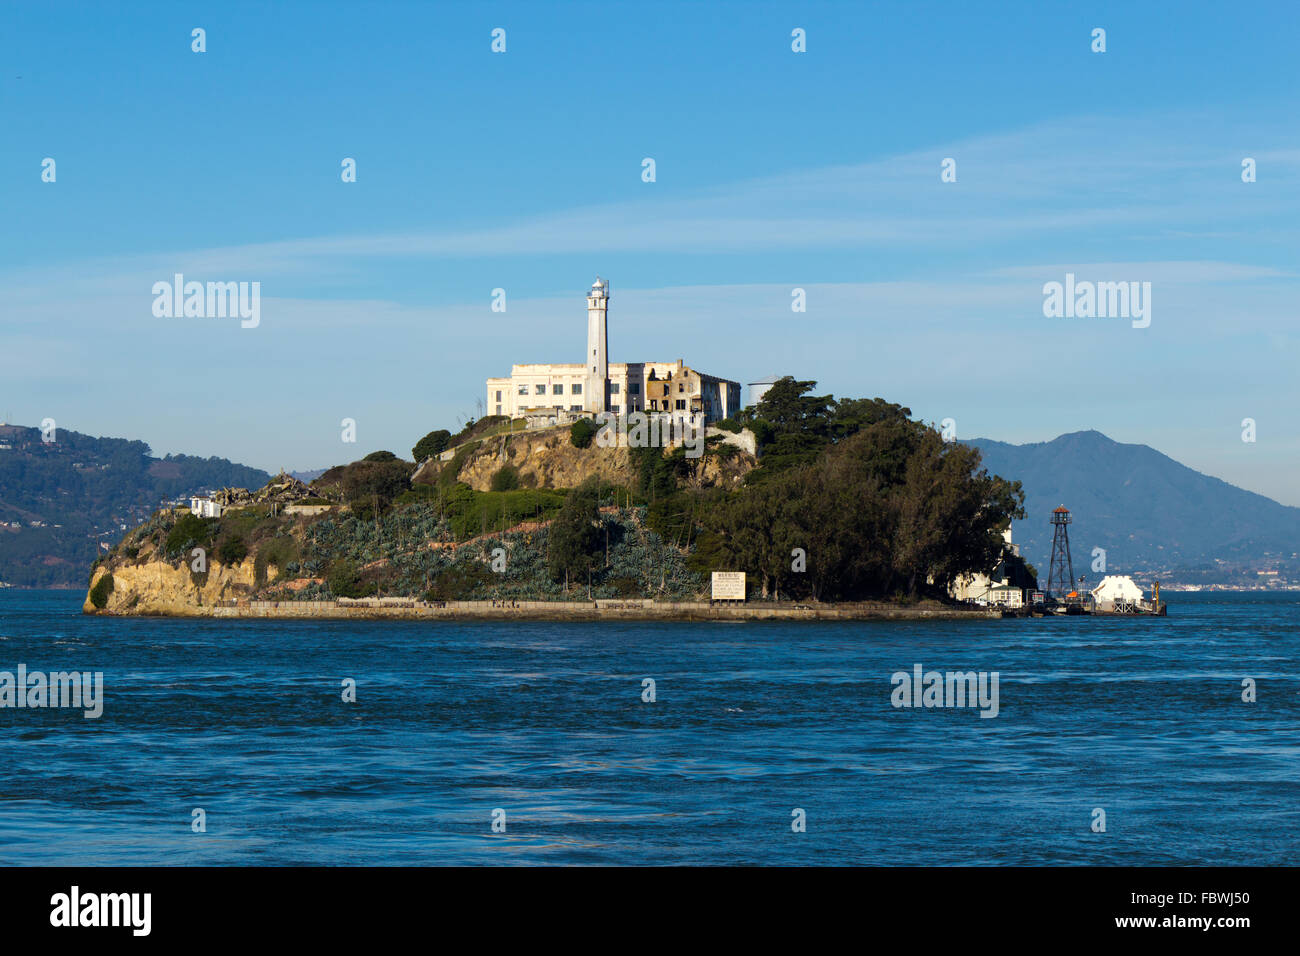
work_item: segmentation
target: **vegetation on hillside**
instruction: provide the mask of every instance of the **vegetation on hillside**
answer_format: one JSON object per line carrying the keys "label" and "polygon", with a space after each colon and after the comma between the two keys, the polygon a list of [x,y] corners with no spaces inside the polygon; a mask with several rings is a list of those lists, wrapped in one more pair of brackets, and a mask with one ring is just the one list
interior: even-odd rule
{"label": "vegetation on hillside", "polygon": [[[815,382],[784,378],[770,388],[759,405],[743,410],[723,425],[727,431],[752,430],[760,444],[761,463],[737,490],[714,487],[701,480],[707,458],[739,454],[739,450],[711,439],[705,458],[687,458],[684,449],[630,448],[629,457],[633,479],[631,488],[603,487],[593,480],[571,491],[551,526],[548,570],[552,581],[598,579],[602,563],[596,541],[601,526],[594,501],[613,500],[643,508],[645,527],[682,554],[702,587],[712,569],[746,570],[759,596],[824,600],[907,598],[944,594],[958,573],[991,570],[1002,555],[1001,530],[1022,513],[1023,493],[1018,484],[988,474],[971,448],[944,441],[934,429],[912,419],[908,409],[879,399],[843,399],[815,394]],[[460,454],[438,472],[437,482],[444,495],[454,486],[463,461]],[[571,444],[585,448],[593,426],[583,420],[570,429]],[[508,481],[507,465],[493,479]]]}
{"label": "vegetation on hillside", "polygon": [[43,442],[40,429],[17,426],[0,427],[0,443],[11,447],[0,449],[0,581],[26,587],[62,587],[83,585],[86,566],[101,553],[99,544],[115,542],[124,530],[148,518],[164,500],[221,487],[259,488],[271,477],[265,472],[232,463],[224,459],[176,455],[154,458],[147,443],[116,438],[97,438],[59,427],[53,433],[54,442]]}
{"label": "vegetation on hillside", "polygon": [[494,492],[501,492],[514,490],[520,488],[520,478],[518,470],[512,465],[505,464],[493,474],[490,485],[490,490]]}
{"label": "vegetation on hillside", "polygon": [[[373,453],[359,461],[329,469],[311,483],[311,488],[329,497],[338,498],[350,506],[354,514],[362,520],[368,520],[386,511],[395,499],[409,489],[411,476],[415,469],[414,463],[398,459],[389,453]],[[377,454],[390,456],[376,458]]]}
{"label": "vegetation on hillside", "polygon": [[[753,430],[765,451],[760,465],[735,489],[706,479],[711,467],[739,450],[712,439],[701,457],[689,458],[684,449],[630,448],[630,487],[591,477],[569,490],[522,488],[516,466],[502,463],[492,475],[491,490],[479,493],[457,478],[490,429],[509,425],[508,420],[472,423],[464,434],[478,435],[412,485],[416,465],[383,451],[328,470],[313,482],[312,490],[342,507],[319,516],[287,515],[266,504],[229,509],[217,520],[163,512],[121,543],[110,559],[114,564],[164,559],[178,566],[198,546],[227,566],[254,559],[256,592],[278,600],[372,596],[423,596],[432,600],[650,596],[675,599],[706,595],[709,570],[748,571],[756,595],[785,599],[842,600],[940,595],[959,572],[991,569],[1001,555],[1001,531],[1021,510],[1020,486],[986,473],[976,450],[944,441],[934,429],[912,420],[907,409],[879,400],[841,400],[813,394],[815,383],[785,379],[773,386],[758,407],[739,414],[733,425]],[[423,441],[428,449],[445,441],[433,431]]]}
{"label": "vegetation on hillside", "polygon": [[691,565],[698,570],[746,570],[761,595],[833,600],[941,596],[957,573],[991,569],[1002,553],[1001,530],[1022,513],[1023,493],[1019,485],[988,474],[970,447],[944,442],[936,430],[911,419],[909,409],[877,399],[836,400],[832,395],[812,395],[816,383],[784,378],[771,387],[758,406],[741,411],[736,420],[756,433],[762,454],[760,466],[749,474],[743,487],[733,492],[694,487],[689,479],[691,463],[680,455],[638,454],[639,494],[647,498],[650,526],[677,543],[694,544]]}
{"label": "vegetation on hillside", "polygon": [[99,578],[89,592],[90,601],[95,608],[102,609],[106,606],[108,597],[114,590],[114,579],[111,573],[106,573]]}
{"label": "vegetation on hillside", "polygon": [[580,449],[589,448],[598,430],[591,420],[581,417],[570,426],[570,441],[573,446]]}
{"label": "vegetation on hillside", "polygon": [[418,463],[441,453],[447,447],[452,434],[446,429],[436,429],[425,435],[412,449],[413,460]]}

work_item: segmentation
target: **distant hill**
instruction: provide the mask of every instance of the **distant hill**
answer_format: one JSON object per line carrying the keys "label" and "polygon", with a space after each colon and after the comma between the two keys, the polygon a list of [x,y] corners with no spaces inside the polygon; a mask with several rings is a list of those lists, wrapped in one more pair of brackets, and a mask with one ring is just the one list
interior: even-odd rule
{"label": "distant hill", "polygon": [[966,443],[980,449],[989,471],[1023,483],[1028,518],[1013,525],[1013,535],[1024,556],[1045,578],[1052,540],[1050,512],[1063,503],[1072,513],[1070,536],[1076,576],[1086,574],[1093,583],[1101,576],[1091,571],[1093,547],[1105,548],[1109,573],[1141,573],[1183,583],[1257,583],[1258,568],[1276,567],[1300,569],[1300,508],[1289,507],[1198,472],[1145,445],[1118,443],[1096,430],[1065,434],[1049,442],[1017,445],[981,438]]}
{"label": "distant hill", "polygon": [[16,586],[50,587],[85,586],[89,564],[99,552],[99,542],[116,543],[124,529],[133,527],[167,500],[222,487],[262,488],[270,476],[265,472],[218,458],[201,458],[182,455],[154,458],[146,443],[117,438],[97,438],[64,429],[55,431],[56,442],[43,443],[39,429],[22,426],[0,425],[0,580]]}
{"label": "distant hill", "polygon": [[303,471],[294,471],[288,472],[291,476],[304,483],[309,484],[328,470],[327,468],[321,468]]}

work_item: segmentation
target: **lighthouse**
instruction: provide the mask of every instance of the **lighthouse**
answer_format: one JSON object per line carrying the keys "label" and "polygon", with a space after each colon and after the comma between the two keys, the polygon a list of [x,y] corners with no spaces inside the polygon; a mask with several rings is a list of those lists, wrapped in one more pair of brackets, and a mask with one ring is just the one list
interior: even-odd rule
{"label": "lighthouse", "polygon": [[[486,379],[485,409],[495,416],[526,419],[529,427],[567,426],[577,419],[612,413],[621,417],[633,412],[656,413],[684,421],[702,416],[707,424],[727,418],[740,408],[741,384],[710,375],[687,365],[682,357],[672,361],[611,361],[608,350],[608,303],[611,289],[607,280],[598,276],[586,292],[587,318],[586,352],[582,361],[512,364],[510,375]],[[576,326],[566,324],[570,333],[576,333]],[[571,337],[566,348],[576,348]]]}
{"label": "lighthouse", "polygon": [[584,374],[584,407],[588,412],[605,412],[608,406],[608,384],[607,313],[609,296],[608,283],[598,276],[587,295],[588,322],[587,351]]}

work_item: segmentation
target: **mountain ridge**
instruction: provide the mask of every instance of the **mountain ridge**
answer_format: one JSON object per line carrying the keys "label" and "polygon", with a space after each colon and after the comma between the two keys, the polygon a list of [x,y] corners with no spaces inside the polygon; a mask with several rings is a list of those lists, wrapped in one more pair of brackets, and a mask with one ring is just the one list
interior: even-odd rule
{"label": "mountain ridge", "polygon": [[964,442],[979,449],[988,471],[1022,482],[1026,495],[1026,519],[1013,523],[1013,535],[1029,562],[1047,564],[1051,543],[1050,510],[1062,504],[1072,511],[1071,539],[1076,575],[1087,573],[1095,581],[1093,548],[1104,548],[1108,572],[1159,575],[1209,583],[1216,576],[1244,585],[1263,568],[1294,572],[1300,567],[1295,551],[1300,542],[1300,510],[1186,466],[1149,445],[1119,442],[1094,429],[1063,434],[1051,440],[1018,445],[981,437]]}
{"label": "mountain ridge", "polygon": [[19,587],[83,587],[88,566],[102,550],[99,544],[116,542],[123,531],[148,517],[165,500],[221,487],[262,487],[270,477],[266,472],[219,458],[173,454],[157,459],[144,441],[107,437],[96,437],[59,427],[48,443],[38,428],[7,424],[0,427],[0,581]]}

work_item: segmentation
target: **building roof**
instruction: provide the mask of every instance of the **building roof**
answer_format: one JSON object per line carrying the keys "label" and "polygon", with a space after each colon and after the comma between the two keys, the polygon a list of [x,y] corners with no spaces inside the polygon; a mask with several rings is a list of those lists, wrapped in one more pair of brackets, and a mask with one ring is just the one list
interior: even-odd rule
{"label": "building roof", "polygon": [[787,376],[774,373],[773,374],[761,379],[747,383],[749,385],[770,385],[774,384],[782,378]]}
{"label": "building roof", "polygon": [[1113,600],[1117,599],[1140,600],[1143,596],[1142,590],[1128,575],[1106,575],[1102,580],[1092,591],[1093,596],[1100,600]]}

